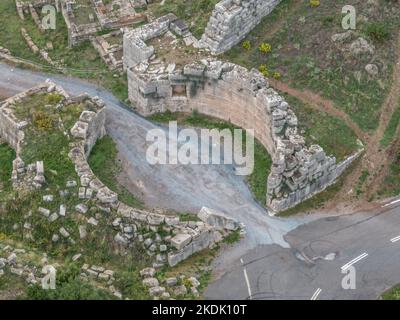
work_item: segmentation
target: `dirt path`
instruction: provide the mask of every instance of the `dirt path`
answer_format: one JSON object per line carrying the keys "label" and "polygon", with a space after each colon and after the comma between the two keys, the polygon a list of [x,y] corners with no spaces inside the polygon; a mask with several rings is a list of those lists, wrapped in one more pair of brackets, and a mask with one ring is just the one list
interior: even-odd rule
{"label": "dirt path", "polygon": [[393,71],[392,87],[382,107],[378,128],[373,136],[367,152],[366,161],[366,165],[369,170],[375,170],[375,173],[373,177],[369,182],[367,188],[369,196],[372,196],[378,190],[389,171],[390,164],[391,164],[396,153],[394,149],[398,147],[398,143],[397,139],[384,150],[380,144],[380,142],[384,135],[386,129],[394,113],[398,106],[400,95],[400,34],[396,44],[396,51],[398,58]]}

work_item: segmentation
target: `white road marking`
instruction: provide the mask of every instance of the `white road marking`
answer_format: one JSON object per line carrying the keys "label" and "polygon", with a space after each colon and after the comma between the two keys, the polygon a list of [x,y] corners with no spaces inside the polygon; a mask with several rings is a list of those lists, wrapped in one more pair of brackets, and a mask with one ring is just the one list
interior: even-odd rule
{"label": "white road marking", "polygon": [[310,299],[311,300],[316,300],[321,292],[322,291],[319,287],[315,292]]}
{"label": "white road marking", "polygon": [[398,200],[395,200],[382,206],[382,207],[386,207],[400,202],[400,199],[396,199]]}
{"label": "white road marking", "polygon": [[393,243],[394,243],[400,240],[400,236],[398,236],[396,237],[391,239],[390,241]]}
{"label": "white road marking", "polygon": [[369,255],[366,253],[364,253],[359,256],[355,258],[346,264],[341,267],[342,270],[346,270],[347,269],[354,264],[359,261],[367,257]]}
{"label": "white road marking", "polygon": [[[247,286],[249,297],[249,299],[252,299],[252,295],[249,279],[247,273],[246,267],[245,266],[243,270],[244,274],[245,280]],[[243,265],[244,263],[242,257],[240,260]]]}

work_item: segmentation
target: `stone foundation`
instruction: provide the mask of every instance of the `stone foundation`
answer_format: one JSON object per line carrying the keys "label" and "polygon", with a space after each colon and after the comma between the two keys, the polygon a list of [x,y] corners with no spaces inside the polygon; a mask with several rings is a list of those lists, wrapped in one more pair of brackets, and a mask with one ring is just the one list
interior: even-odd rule
{"label": "stone foundation", "polygon": [[210,49],[213,54],[219,54],[228,50],[245,38],[247,34],[259,24],[261,20],[273,10],[282,0],[223,0],[216,5],[214,10],[203,35],[201,39],[201,44],[202,46]]}
{"label": "stone foundation", "polygon": [[205,60],[187,65],[182,69],[176,70],[159,62],[155,63],[147,60],[128,69],[129,99],[139,113],[145,116],[169,110],[173,112],[191,112],[195,110],[203,114],[230,122],[244,129],[254,129],[255,136],[263,145],[272,157],[273,163],[267,183],[267,206],[275,213],[292,207],[324,189],[335,181],[355,157],[351,157],[337,166],[335,157],[324,154],[324,150],[318,145],[305,146],[305,138],[298,133],[298,119],[286,101],[274,90],[268,86],[268,82],[260,72],[254,69],[250,71],[235,64],[212,60]]}

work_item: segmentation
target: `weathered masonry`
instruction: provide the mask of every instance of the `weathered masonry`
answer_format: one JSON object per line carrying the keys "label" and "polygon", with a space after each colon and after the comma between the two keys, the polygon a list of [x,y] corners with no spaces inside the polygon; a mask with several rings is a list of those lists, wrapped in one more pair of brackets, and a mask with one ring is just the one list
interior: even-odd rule
{"label": "weathered masonry", "polygon": [[206,59],[186,65],[182,68],[177,68],[175,64],[166,64],[158,59],[154,59],[154,48],[148,47],[144,41],[158,36],[168,28],[168,20],[163,20],[132,31],[124,35],[124,63],[128,76],[129,98],[139,113],[146,116],[169,110],[173,112],[190,112],[196,109],[201,113],[228,121],[244,129],[254,129],[255,136],[265,147],[274,160],[267,183],[267,206],[274,212],[279,212],[294,206],[326,188],[336,180],[356,157],[358,153],[337,164],[335,157],[326,154],[319,145],[306,146],[305,139],[298,133],[298,119],[286,101],[275,91],[269,87],[268,82],[260,72],[254,69],[250,71],[237,65],[212,59]]}
{"label": "weathered masonry", "polygon": [[228,50],[245,38],[248,33],[259,24],[261,20],[273,10],[282,0],[223,0],[216,5],[214,10],[203,35],[201,39],[201,44],[202,46],[210,49],[213,54],[219,54]]}

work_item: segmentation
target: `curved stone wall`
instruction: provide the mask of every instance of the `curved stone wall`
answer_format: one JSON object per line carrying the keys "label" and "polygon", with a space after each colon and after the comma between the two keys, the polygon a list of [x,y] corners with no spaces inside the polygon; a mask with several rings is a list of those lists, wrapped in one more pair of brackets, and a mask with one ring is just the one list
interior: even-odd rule
{"label": "curved stone wall", "polygon": [[201,45],[210,49],[213,54],[219,54],[228,50],[245,38],[248,33],[259,24],[263,17],[269,14],[282,0],[223,0],[216,5],[214,10],[203,35],[200,42]]}
{"label": "curved stone wall", "polygon": [[200,62],[187,65],[181,70],[175,70],[168,73],[169,68],[161,64],[157,65],[152,65],[145,62],[128,69],[129,93],[129,98],[140,114],[147,115],[168,110],[175,112],[190,112],[196,109],[201,113],[228,121],[245,129],[254,129],[255,136],[265,147],[272,157],[273,163],[267,183],[267,206],[274,212],[285,210],[321,191],[334,182],[355,157],[353,156],[337,166],[335,157],[326,155],[323,149],[317,145],[306,146],[304,138],[299,134],[297,129],[298,121],[296,116],[286,101],[269,86],[267,81],[260,72],[254,69],[250,71],[234,64],[217,61],[204,60]]}

